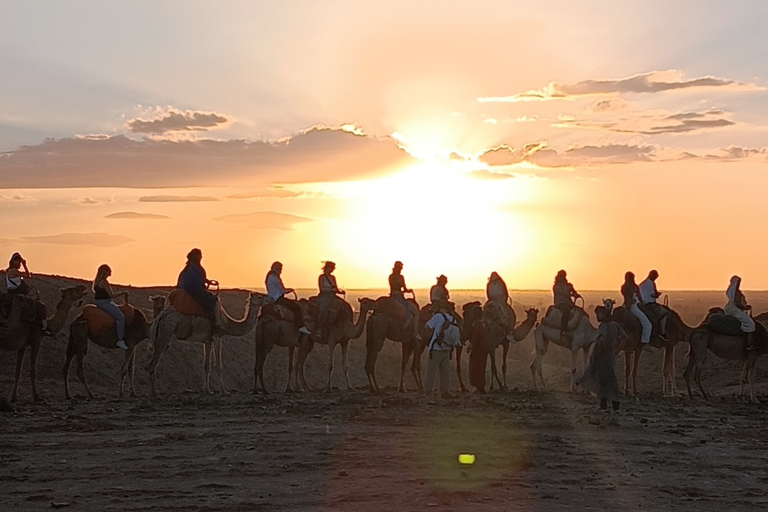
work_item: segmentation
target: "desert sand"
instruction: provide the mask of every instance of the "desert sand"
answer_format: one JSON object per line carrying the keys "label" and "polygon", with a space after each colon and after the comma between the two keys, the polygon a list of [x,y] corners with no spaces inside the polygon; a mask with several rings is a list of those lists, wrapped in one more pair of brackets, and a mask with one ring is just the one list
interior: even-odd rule
{"label": "desert sand", "polygon": [[[3,510],[282,510],[723,510],[763,510],[768,504],[768,451],[766,447],[768,407],[737,395],[740,365],[709,357],[704,380],[714,399],[661,398],[661,353],[642,355],[638,398],[624,398],[619,414],[599,413],[595,397],[567,393],[569,353],[552,346],[543,366],[549,391],[531,392],[532,336],[514,346],[509,354],[508,393],[462,394],[447,400],[419,395],[408,375],[409,393],[396,393],[400,346],[387,341],[376,368],[383,393],[369,394],[363,369],[364,339],[351,341],[350,375],[354,389],[285,394],[287,350],[276,348],[265,363],[269,395],[252,396],[253,336],[224,339],[223,378],[230,395],[202,395],[202,346],[175,341],[158,366],[159,400],[150,400],[146,366],[151,353],[146,341],[137,355],[138,398],[117,399],[118,375],[123,353],[91,345],[86,361],[86,375],[98,398],[88,401],[73,371],[69,377],[75,400],[64,401],[61,373],[67,336],[66,330],[45,341],[38,365],[40,391],[48,402],[32,404],[26,363],[18,404],[0,403],[0,492]],[[690,325],[698,324],[708,307],[723,304],[723,292],[671,292],[670,302]],[[318,391],[325,385],[326,350],[317,346],[307,361],[307,381]],[[58,288],[82,282],[48,275],[38,281],[43,299],[52,311]],[[0,397],[10,397],[15,354],[2,352],[0,356]],[[546,307],[548,292],[513,292],[518,316],[524,306]],[[225,291],[221,299],[234,317],[241,316],[245,291]],[[169,289],[131,289],[130,302],[151,312],[149,296]],[[763,402],[768,401],[765,360],[758,362],[757,391]],[[768,309],[768,292],[746,292],[757,313]],[[682,375],[687,347],[680,343],[676,354],[679,389],[685,391]],[[479,297],[479,292],[453,292],[458,304]],[[342,386],[340,355],[336,352],[335,386]],[[475,454],[474,465],[460,465],[458,454]],[[609,292],[584,293],[592,306]],[[351,292],[351,300],[376,291]],[[458,392],[458,380],[452,374],[452,386]]]}

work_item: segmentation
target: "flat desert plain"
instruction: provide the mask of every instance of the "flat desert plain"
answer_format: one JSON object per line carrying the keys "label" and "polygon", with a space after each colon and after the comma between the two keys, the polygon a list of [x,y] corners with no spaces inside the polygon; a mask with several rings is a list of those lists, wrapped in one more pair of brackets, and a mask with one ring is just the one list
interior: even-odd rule
{"label": "flat desert plain", "polygon": [[[562,348],[551,346],[543,367],[548,390],[534,393],[531,383],[532,336],[513,346],[508,357],[507,392],[494,391],[483,395],[459,393],[455,372],[451,378],[456,397],[446,400],[417,394],[411,375],[406,376],[407,393],[398,393],[399,345],[387,340],[376,371],[384,391],[374,396],[366,390],[364,337],[350,343],[349,374],[353,389],[346,390],[337,349],[333,391],[326,392],[327,351],[316,345],[305,366],[311,392],[283,393],[287,379],[287,349],[275,348],[265,363],[269,395],[252,395],[254,337],[224,338],[222,381],[229,394],[201,395],[203,372],[201,345],[175,341],[158,366],[159,399],[150,399],[146,366],[152,353],[147,341],[137,354],[137,398],[117,399],[118,378],[123,352],[90,346],[84,372],[97,397],[89,401],[74,372],[69,377],[75,400],[65,401],[61,374],[68,329],[45,341],[38,364],[38,385],[47,403],[33,404],[26,360],[18,404],[0,403],[0,499],[1,510],[190,510],[211,511],[290,510],[718,510],[764,510],[768,503],[768,406],[738,396],[740,365],[709,356],[704,381],[714,398],[661,397],[661,353],[644,354],[639,365],[639,397],[624,397],[619,414],[598,413],[596,399],[582,393],[568,394],[570,355]],[[697,325],[709,307],[723,304],[724,292],[670,292],[670,303],[690,325]],[[83,281],[46,275],[38,280],[42,298],[52,312],[60,288]],[[549,292],[512,292],[518,319],[524,307],[547,308]],[[1,352],[0,397],[10,397],[15,359],[12,352]],[[241,316],[246,292],[225,291],[221,300],[234,317]],[[130,288],[130,302],[151,312],[148,297],[169,289]],[[768,376],[762,359],[757,368],[758,397],[767,403]],[[676,353],[677,386],[684,392],[683,372],[687,345],[681,342]],[[746,292],[757,313],[768,310],[768,292]],[[585,292],[588,308],[619,292]],[[458,304],[482,297],[480,292],[453,292]],[[361,296],[377,296],[377,291],[350,292],[350,302]],[[460,454],[474,455],[474,464],[459,464]],[[212,382],[217,390],[220,382],[217,368]]]}

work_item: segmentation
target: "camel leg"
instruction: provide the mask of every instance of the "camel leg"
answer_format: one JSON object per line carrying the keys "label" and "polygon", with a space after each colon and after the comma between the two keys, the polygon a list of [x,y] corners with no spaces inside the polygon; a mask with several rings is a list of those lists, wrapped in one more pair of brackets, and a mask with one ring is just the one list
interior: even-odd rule
{"label": "camel leg", "polygon": [[702,380],[703,366],[706,359],[706,352],[705,354],[697,358],[697,359],[694,371],[694,380],[701,392],[703,397],[707,400],[709,400],[709,396],[703,386]]}
{"label": "camel leg", "polygon": [[89,386],[86,380],[84,370],[84,360],[85,354],[79,353],[77,356],[77,368],[76,372],[78,377],[85,388],[87,394],[89,399],[93,399],[95,396]]}
{"label": "camel leg", "polygon": [[503,352],[502,365],[503,389],[507,390],[506,376],[507,370],[507,358],[510,347],[510,342],[505,340],[502,344]]}
{"label": "camel leg", "polygon": [[332,376],[333,372],[335,345],[328,339],[327,350],[328,361],[327,366],[328,374],[326,387],[327,391],[332,391],[333,387],[332,382]]}
{"label": "camel leg", "polygon": [[293,373],[293,359],[295,346],[288,346],[288,376],[286,385],[285,392],[292,392],[293,390],[291,384]]}
{"label": "camel leg", "polygon": [[576,386],[575,380],[576,382],[576,370],[577,372],[576,364],[577,366],[578,349],[573,349],[572,347],[571,352],[571,373],[570,386],[569,391],[574,394]]}
{"label": "camel leg", "polygon": [[456,370],[461,392],[466,394],[469,390],[465,386],[462,378],[461,361],[461,356],[463,351],[463,347],[461,345],[457,347],[456,354]]}
{"label": "camel leg", "polygon": [[670,350],[669,361],[669,368],[670,388],[672,396],[680,396],[680,393],[677,387],[676,382],[676,376],[675,353],[675,348],[673,345]]}
{"label": "camel leg", "polygon": [[203,387],[202,393],[206,394],[212,394],[212,391],[210,387],[211,361],[212,353],[213,348],[211,340],[206,340],[203,344],[204,366],[204,374],[205,372]]}
{"label": "camel leg", "polygon": [[671,355],[673,352],[674,348],[665,347],[663,356],[662,369],[662,387],[663,397],[671,396],[670,373],[670,369]]}
{"label": "camel leg", "polygon": [[503,383],[499,377],[496,365],[495,349],[490,351],[491,365],[491,370],[492,374],[491,383],[495,379],[499,386],[500,390],[507,391],[506,385]]}
{"label": "camel leg", "polygon": [[404,385],[404,379],[405,371],[409,359],[413,350],[412,344],[406,343],[401,343],[401,365],[400,378],[398,388],[398,392],[403,393],[407,391]]}
{"label": "camel leg", "polygon": [[[264,367],[267,355],[266,353],[260,355],[257,361],[257,368],[256,375],[260,384],[262,392],[265,395],[269,393],[265,384],[264,379]],[[258,393],[255,385],[254,387],[254,394]],[[255,379],[254,385],[256,382],[256,376]]]}
{"label": "camel leg", "polygon": [[39,402],[44,401],[39,395],[37,391],[36,384],[36,366],[41,346],[41,340],[37,340],[37,343],[33,342],[31,348],[30,369],[30,373],[31,385],[33,397],[34,402]]}
{"label": "camel leg", "polygon": [[135,382],[135,370],[136,350],[136,346],[134,346],[131,355],[128,366],[128,376],[130,380],[130,396],[133,398],[137,397]]}
{"label": "camel leg", "polygon": [[17,356],[15,372],[14,385],[12,393],[11,401],[15,403],[18,399],[18,391],[24,357],[26,351],[26,347],[17,351]]}
{"label": "camel leg", "polygon": [[347,340],[340,342],[342,361],[342,367],[345,378],[347,390],[351,390],[352,388],[351,382],[349,378],[348,369],[348,358],[347,360],[349,341]]}
{"label": "camel leg", "polygon": [[632,396],[638,396],[637,385],[637,377],[639,362],[642,352],[642,350],[638,350],[634,352],[634,357],[632,373]]}
{"label": "camel leg", "polygon": [[71,363],[76,354],[74,344],[71,340],[68,344],[66,356],[65,364],[62,371],[63,375],[64,386],[65,394],[65,399],[69,400],[72,398],[69,391],[69,384],[68,377]]}
{"label": "camel leg", "polygon": [[748,377],[750,393],[750,403],[754,403],[758,402],[754,392],[754,381],[756,361],[756,357],[752,357],[751,362],[749,366],[748,372]]}
{"label": "camel leg", "polygon": [[695,356],[692,350],[689,350],[688,361],[683,375],[686,385],[689,396],[692,400],[693,397],[690,381],[691,372],[695,365]]}
{"label": "camel leg", "polygon": [[629,353],[628,354],[625,350],[624,355],[624,361],[625,365],[624,375],[625,379],[624,386],[624,396],[631,396],[629,386],[631,370],[631,361]]}
{"label": "camel leg", "polygon": [[159,340],[155,340],[152,358],[148,365],[147,370],[150,375],[151,395],[152,399],[161,397],[157,391],[156,382],[156,370],[160,360],[165,351],[167,350],[170,345],[169,343],[163,343]]}
{"label": "camel leg", "polygon": [[214,339],[213,352],[213,356],[218,360],[213,362],[215,367],[216,365],[218,376],[220,393],[224,395],[228,395],[230,394],[226,388],[224,380],[223,361],[223,340],[220,336],[218,339]]}
{"label": "camel leg", "polygon": [[417,388],[419,392],[423,392],[424,390],[422,379],[421,358],[422,353],[425,347],[425,345],[417,341],[413,348],[413,359],[411,368],[411,372],[416,382]]}

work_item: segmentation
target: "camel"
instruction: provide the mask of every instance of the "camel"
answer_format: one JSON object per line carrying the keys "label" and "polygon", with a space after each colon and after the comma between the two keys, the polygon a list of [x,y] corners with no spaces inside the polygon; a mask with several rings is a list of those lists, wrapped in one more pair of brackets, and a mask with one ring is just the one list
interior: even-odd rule
{"label": "camel", "polygon": [[[579,350],[582,350],[582,369],[586,366],[589,351],[595,340],[598,330],[590,323],[588,314],[582,310],[582,314],[577,316],[578,321],[569,336],[561,336],[561,330],[552,326],[553,322],[557,326],[558,319],[546,324],[543,322],[536,326],[534,330],[536,356],[530,367],[533,380],[533,388],[537,392],[536,375],[538,375],[543,388],[547,389],[542,373],[542,365],[543,357],[547,352],[550,341],[571,351],[571,378],[569,391],[574,393],[576,384],[576,361]],[[550,310],[559,311],[551,307]],[[551,316],[549,310],[547,316]]]}
{"label": "camel", "polygon": [[[291,391],[295,388],[299,390],[298,370],[294,376],[293,365],[293,360],[295,349],[300,346],[302,351],[309,351],[306,347],[310,342],[310,335],[299,332],[295,325],[292,313],[281,305],[263,312],[258,321],[255,333],[255,354],[253,395],[258,395],[260,382],[262,391],[265,395],[269,393],[265,385],[263,368],[267,357],[274,346],[288,348],[288,379],[286,385],[285,392]],[[308,305],[306,300],[299,300],[306,324],[310,322],[306,311]],[[295,380],[293,388],[291,383],[293,378]]]}
{"label": "camel", "polygon": [[[423,391],[420,356],[426,346],[423,340],[418,338],[411,328],[402,329],[404,318],[399,318],[392,306],[393,301],[388,297],[381,297],[375,300],[367,298],[360,299],[361,307],[367,304],[373,313],[368,319],[366,326],[366,356],[365,369],[370,391],[377,394],[380,390],[375,374],[376,361],[386,339],[401,343],[402,352],[400,378],[398,388],[398,392],[406,392],[404,381],[405,369],[412,354],[413,360],[411,371],[419,391]],[[420,310],[420,317],[412,320],[419,322],[420,331],[426,321],[426,310]],[[417,305],[414,299],[410,299],[412,303]]]}
{"label": "camel", "polygon": [[[490,356],[492,373],[491,385],[495,379],[501,389],[507,391],[506,379],[507,357],[510,344],[506,337],[507,332],[504,326],[490,318],[492,311],[488,307],[493,303],[488,303],[484,309],[483,316],[480,320],[475,321],[471,329],[469,341],[472,348],[469,367],[470,371],[470,384],[474,386],[479,393],[485,393],[485,367],[488,356]],[[536,322],[539,310],[531,308],[526,311],[526,319],[512,331],[515,342],[520,341],[526,337]],[[502,370],[503,380],[499,379],[496,363],[496,349],[501,344],[503,348]],[[515,323],[514,310],[512,310],[513,317],[510,322]]]}
{"label": "camel", "polygon": [[[612,310],[612,319],[619,323],[628,336],[627,340],[620,349],[624,352],[625,368],[624,395],[629,396],[637,396],[637,370],[642,352],[648,345],[641,342],[641,327],[639,321],[625,307],[621,306]],[[664,349],[662,370],[663,384],[663,396],[677,396],[678,392],[675,380],[675,374],[674,353],[676,344],[681,341],[688,341],[693,329],[684,323],[678,313],[670,309],[670,314],[667,321],[666,332],[667,342],[652,336],[650,345],[654,347],[660,347]],[[610,298],[606,303],[613,307],[614,301]]]}
{"label": "camel", "polygon": [[[7,350],[16,350],[17,356],[14,385],[12,393],[11,401],[16,402],[18,398],[18,389],[23,361],[27,347],[31,347],[30,376],[33,399],[36,403],[42,400],[36,389],[36,364],[44,333],[42,327],[42,320],[47,314],[45,306],[42,302],[36,301],[27,297],[17,296],[14,300],[8,324],[0,336],[0,349]],[[67,319],[70,309],[88,293],[85,285],[79,285],[60,290],[61,298],[52,317],[47,320],[48,328],[52,334],[58,333],[63,327]],[[21,319],[30,313],[34,318],[39,319],[34,322],[27,322]]]}
{"label": "camel", "polygon": [[212,355],[219,358],[219,375],[221,392],[225,393],[222,370],[222,339],[223,335],[236,336],[243,336],[248,333],[255,327],[260,307],[271,300],[264,294],[250,292],[245,304],[243,318],[239,320],[230,317],[219,302],[218,305],[220,326],[215,331],[213,321],[207,317],[181,313],[172,305],[165,307],[154,320],[150,329],[150,339],[153,345],[153,354],[147,369],[150,374],[151,388],[151,397],[158,398],[156,386],[156,370],[162,355],[168,348],[174,338],[178,340],[202,343],[204,348],[204,368],[205,374],[202,392],[211,394],[210,382],[211,362]]}
{"label": "camel", "polygon": [[738,320],[725,316],[720,308],[712,308],[701,325],[694,330],[690,337],[690,350],[687,367],[684,372],[684,376],[689,396],[693,398],[690,382],[691,371],[693,371],[695,381],[704,398],[708,400],[710,396],[704,388],[701,379],[708,350],[722,359],[744,361],[740,382],[740,390],[739,394],[743,394],[745,382],[749,385],[751,403],[757,402],[754,391],[754,377],[757,358],[768,353],[768,331],[761,321],[755,322],[756,330],[754,334],[754,340],[758,349],[746,351],[746,336],[742,334],[725,334],[709,329],[710,322],[717,320],[731,323],[726,330],[733,333],[740,331]]}
{"label": "camel", "polygon": [[[341,309],[336,319],[329,327],[327,336],[322,340],[317,342],[326,345],[328,352],[328,377],[326,388],[330,392],[333,388],[332,380],[334,352],[337,344],[341,346],[342,367],[345,378],[347,389],[352,389],[348,374],[347,351],[350,340],[358,338],[362,335],[370,308],[370,304],[361,305],[361,310],[357,319],[353,323],[353,310],[345,300],[344,303],[345,307]],[[304,365],[307,357],[313,348],[314,343],[311,336],[308,343],[302,346],[297,356],[297,378],[304,390],[309,390],[304,375]]]}
{"label": "camel", "polygon": [[462,312],[463,322],[461,328],[461,339],[462,345],[456,348],[456,369],[461,392],[470,392],[464,384],[462,376],[461,363],[461,358],[464,346],[469,340],[473,325],[478,320],[482,319],[482,303],[478,301],[462,304]]}
{"label": "camel", "polygon": [[[70,334],[65,364],[63,370],[64,386],[66,399],[71,399],[68,377],[72,359],[77,355],[77,375],[85,388],[89,399],[93,399],[94,395],[87,383],[84,375],[83,362],[88,350],[88,340],[104,348],[116,349],[117,337],[114,320],[104,312],[100,312],[92,305],[87,305],[78,317],[70,326]],[[124,387],[126,376],[130,376],[129,387],[131,397],[135,397],[135,355],[138,344],[149,337],[150,323],[142,311],[126,304],[120,307],[126,317],[125,334],[125,341],[128,347],[121,370],[119,393],[121,399],[124,395]],[[165,304],[166,296],[153,296],[148,298],[153,305],[154,319],[158,316]]]}

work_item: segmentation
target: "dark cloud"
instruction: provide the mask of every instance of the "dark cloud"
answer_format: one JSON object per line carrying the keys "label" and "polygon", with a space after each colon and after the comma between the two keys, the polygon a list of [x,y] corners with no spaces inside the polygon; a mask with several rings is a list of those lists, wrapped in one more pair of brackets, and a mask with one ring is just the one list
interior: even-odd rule
{"label": "dark cloud", "polygon": [[118,212],[107,215],[103,218],[112,219],[138,219],[153,220],[168,219],[169,217],[164,215],[143,213],[134,212],[130,211],[124,212]]}
{"label": "dark cloud", "polygon": [[253,229],[269,229],[290,230],[297,224],[313,221],[310,218],[289,214],[267,211],[261,211],[252,213],[228,215],[214,218],[213,220],[231,223],[238,223],[247,224],[248,228]]}
{"label": "dark cloud", "polygon": [[193,141],[145,140],[137,141],[126,137],[49,139],[39,145],[22,147],[14,151],[0,154],[0,188],[78,188],[95,187],[172,188],[198,186],[237,186],[245,188],[259,188],[277,184],[358,180],[382,175],[390,171],[416,162],[392,140],[360,135],[339,129],[315,128],[278,142],[232,140],[226,141],[204,140]]}
{"label": "dark cloud", "polygon": [[28,243],[40,243],[60,245],[79,245],[93,247],[117,247],[136,241],[132,238],[121,235],[116,235],[105,233],[65,233],[61,234],[37,236],[29,236],[21,237],[21,240]]}
{"label": "dark cloud", "polygon": [[143,196],[138,199],[139,202],[204,202],[219,201],[220,199],[213,196],[196,196],[188,195],[190,196],[168,195],[155,195],[151,196]]}
{"label": "dark cloud", "polygon": [[698,88],[716,88],[730,90],[762,90],[754,84],[746,84],[727,79],[714,77],[706,77],[684,80],[681,72],[674,70],[654,71],[625,78],[602,80],[587,80],[573,84],[564,84],[552,82],[546,87],[538,91],[531,91],[504,97],[486,97],[477,99],[482,102],[502,102],[543,101],[559,99],[566,99],[591,95],[600,95],[630,93],[656,93],[674,90]]}
{"label": "dark cloud", "polygon": [[224,115],[211,112],[179,111],[171,108],[170,110],[161,114],[153,120],[133,119],[127,122],[127,125],[133,133],[158,134],[163,134],[171,132],[198,131],[204,131],[224,125],[231,120]]}

